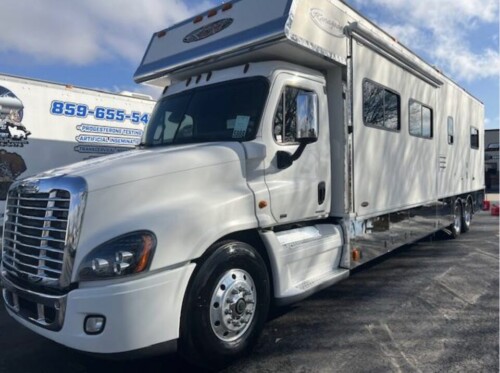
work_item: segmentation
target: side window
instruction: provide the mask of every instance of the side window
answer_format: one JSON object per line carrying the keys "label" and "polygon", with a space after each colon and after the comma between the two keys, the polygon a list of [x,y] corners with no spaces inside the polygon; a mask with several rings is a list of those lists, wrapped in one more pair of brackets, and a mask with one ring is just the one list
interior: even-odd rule
{"label": "side window", "polygon": [[291,144],[296,143],[296,120],[297,106],[296,99],[300,92],[311,92],[298,88],[287,86],[283,91],[275,114],[273,126],[273,134],[275,141],[279,144]]}
{"label": "side window", "polygon": [[470,140],[472,149],[479,149],[479,130],[473,127],[471,127],[471,133],[470,131],[471,136]]}
{"label": "side window", "polygon": [[448,134],[447,136],[448,140],[448,144],[452,145],[454,142],[454,122],[453,117],[449,116],[447,120],[447,130]]}
{"label": "side window", "polygon": [[363,82],[363,121],[366,126],[371,126],[390,130],[399,131],[401,127],[400,110],[400,96],[393,92],[371,81],[365,79]]}
{"label": "side window", "polygon": [[427,107],[416,101],[410,99],[409,106],[409,131],[411,135],[425,138],[429,138],[429,139],[433,137],[433,113],[431,108]]}

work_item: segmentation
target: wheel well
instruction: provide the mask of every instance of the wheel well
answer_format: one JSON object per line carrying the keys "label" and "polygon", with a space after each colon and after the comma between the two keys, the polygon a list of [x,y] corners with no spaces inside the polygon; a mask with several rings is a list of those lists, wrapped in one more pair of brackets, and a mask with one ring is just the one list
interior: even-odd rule
{"label": "wheel well", "polygon": [[[275,295],[274,294],[274,288],[273,273],[268,254],[267,250],[257,230],[255,229],[251,229],[242,231],[234,232],[225,236],[220,238],[217,242],[232,240],[240,241],[250,245],[260,254],[266,264],[266,266],[269,276],[270,282],[271,296]],[[203,254],[203,259],[205,256]]]}
{"label": "wheel well", "polygon": [[472,213],[476,213],[475,212],[474,206],[475,207],[474,201],[474,197],[470,194],[465,194],[463,195],[458,196],[455,198],[455,202],[458,202],[462,211],[462,213],[464,213],[465,205],[469,200],[472,207]]}

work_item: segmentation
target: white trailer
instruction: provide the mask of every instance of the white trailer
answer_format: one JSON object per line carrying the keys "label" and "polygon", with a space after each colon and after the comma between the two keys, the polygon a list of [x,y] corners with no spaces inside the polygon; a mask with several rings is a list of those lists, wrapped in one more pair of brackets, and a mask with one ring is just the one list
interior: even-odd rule
{"label": "white trailer", "polygon": [[15,180],[38,174],[46,170],[99,156],[131,149],[140,142],[144,128],[148,121],[154,105],[152,98],[145,95],[127,92],[118,94],[31,79],[0,74],[0,220],[3,216],[8,189]]}
{"label": "white trailer", "polygon": [[[280,304],[297,301],[348,276],[353,267],[445,227],[454,236],[469,229],[473,213],[483,198],[483,104],[340,0],[234,0],[154,35],[134,79],[165,87],[138,150],[80,163],[19,182],[11,187],[6,215],[3,260],[4,297],[9,314],[28,328],[69,347],[93,353],[112,354],[157,347],[176,347],[192,363],[219,367],[249,351],[263,327],[271,301]],[[40,237],[35,235],[38,218],[45,224]],[[37,200],[36,211],[26,207]],[[50,220],[35,214],[40,209]],[[28,251],[38,243],[41,251]]]}

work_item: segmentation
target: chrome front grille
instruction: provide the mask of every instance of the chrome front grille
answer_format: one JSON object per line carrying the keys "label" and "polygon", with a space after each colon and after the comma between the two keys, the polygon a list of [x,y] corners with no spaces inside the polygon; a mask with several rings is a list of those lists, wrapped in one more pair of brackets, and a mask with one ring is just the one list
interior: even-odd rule
{"label": "chrome front grille", "polygon": [[87,185],[84,178],[47,173],[38,178],[31,178],[15,182],[8,193],[4,222],[1,273],[1,278],[3,285],[3,296],[5,304],[11,312],[28,321],[49,330],[60,330],[64,323],[66,299],[71,286],[73,267],[82,224],[87,195]]}
{"label": "chrome front grille", "polygon": [[74,262],[87,195],[87,185],[84,178],[46,173],[39,178],[31,178],[15,182],[9,189],[4,221],[1,274],[3,278],[7,278],[21,288],[44,293],[65,293],[70,287]]}
{"label": "chrome front grille", "polygon": [[8,195],[6,219],[4,229],[3,254],[3,267],[6,272],[18,278],[32,282],[51,282],[58,281],[63,273],[64,259],[68,230],[68,221],[70,208],[71,196],[69,191],[60,189],[54,189],[45,193],[26,193],[20,188],[13,188]]}

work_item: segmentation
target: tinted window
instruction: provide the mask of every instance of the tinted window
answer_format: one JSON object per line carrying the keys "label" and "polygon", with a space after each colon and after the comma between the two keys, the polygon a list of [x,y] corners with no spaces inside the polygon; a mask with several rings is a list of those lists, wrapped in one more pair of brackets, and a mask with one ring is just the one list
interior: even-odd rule
{"label": "tinted window", "polygon": [[410,134],[416,136],[426,138],[433,138],[433,114],[432,109],[423,105],[416,101],[410,100],[409,107],[409,130]]}
{"label": "tinted window", "polygon": [[273,133],[275,141],[281,144],[296,143],[296,122],[297,104],[296,99],[300,92],[309,92],[299,88],[286,86],[283,91],[275,114],[273,125]]}
{"label": "tinted window", "polygon": [[448,144],[450,144],[450,145],[454,143],[454,121],[452,117],[450,116],[449,115],[447,122],[447,131],[448,135],[447,136],[448,140]]}
{"label": "tinted window", "polygon": [[220,141],[246,141],[255,138],[268,91],[268,84],[265,79],[251,78],[194,88],[162,99],[155,108],[150,123],[146,129],[144,143],[148,146],[156,146],[183,143],[190,143]]}
{"label": "tinted window", "polygon": [[400,130],[400,96],[389,90],[368,80],[364,80],[363,85],[363,118],[365,125],[370,126],[378,127],[391,130]]}
{"label": "tinted window", "polygon": [[471,148],[475,149],[479,149],[479,130],[473,127],[471,127]]}

